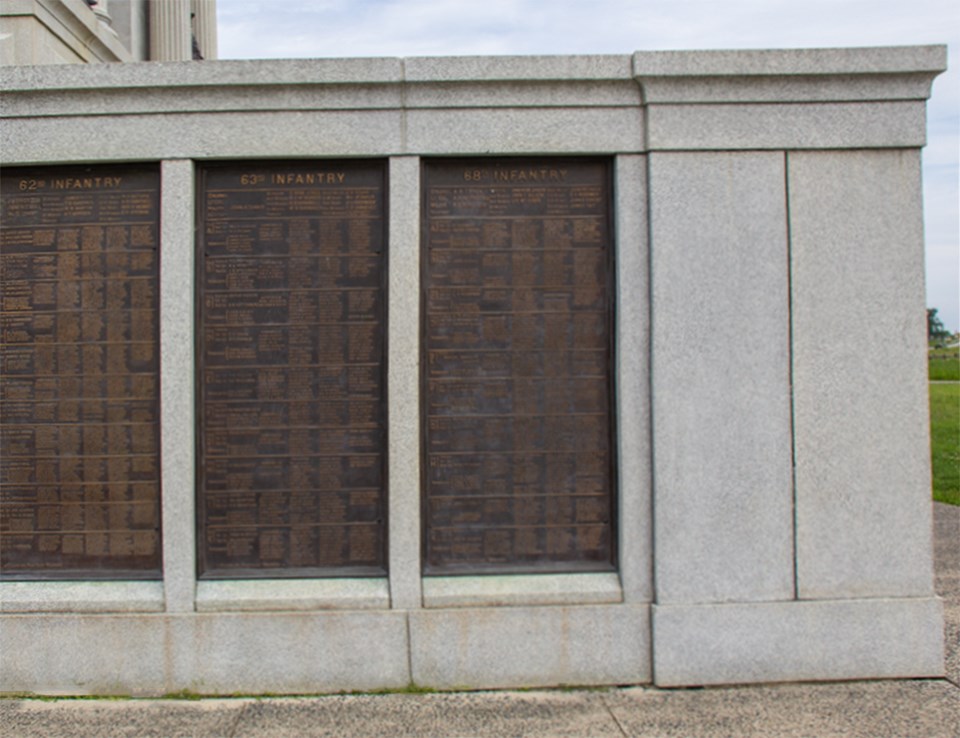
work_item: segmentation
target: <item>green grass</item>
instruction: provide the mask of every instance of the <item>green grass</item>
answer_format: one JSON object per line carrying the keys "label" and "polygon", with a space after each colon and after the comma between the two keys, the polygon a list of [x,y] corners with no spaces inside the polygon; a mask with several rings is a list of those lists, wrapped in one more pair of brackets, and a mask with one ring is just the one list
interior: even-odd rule
{"label": "green grass", "polygon": [[955,384],[930,384],[931,447],[933,472],[933,498],[938,501],[960,506],[960,383]]}
{"label": "green grass", "polygon": [[936,349],[932,347],[928,353],[928,376],[931,381],[960,381],[960,348],[956,347]]}

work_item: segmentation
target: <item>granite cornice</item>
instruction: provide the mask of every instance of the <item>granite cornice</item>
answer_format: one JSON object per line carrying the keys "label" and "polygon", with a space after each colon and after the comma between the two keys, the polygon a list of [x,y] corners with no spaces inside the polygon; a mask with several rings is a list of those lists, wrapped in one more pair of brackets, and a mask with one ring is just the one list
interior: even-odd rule
{"label": "granite cornice", "polygon": [[[921,46],[854,49],[817,49],[749,51],[650,51],[625,55],[493,57],[433,57],[276,60],[231,60],[204,62],[148,62],[127,64],[8,67],[0,69],[0,88],[8,98],[57,92],[65,99],[75,93],[134,94],[177,101],[173,109],[182,110],[184,99],[223,98],[235,94],[239,101],[257,94],[271,97],[271,104],[283,96],[338,95],[338,91],[389,88],[439,91],[459,107],[469,107],[469,97],[479,90],[528,88],[534,90],[573,88],[595,85],[612,89],[632,81],[640,86],[645,103],[788,102],[928,99],[932,80],[946,68],[946,46]],[[540,104],[535,94],[530,104]]]}
{"label": "granite cornice", "polygon": [[635,77],[746,76],[769,76],[823,74],[839,75],[914,72],[940,73],[946,69],[946,45],[941,45],[847,48],[748,50],[654,51],[638,51],[633,54],[633,72]]}
{"label": "granite cornice", "polygon": [[36,91],[72,91],[114,89],[138,90],[156,88],[183,89],[217,87],[251,87],[398,83],[403,81],[403,65],[401,59],[389,58],[354,59],[240,60],[157,62],[141,62],[118,65],[57,65],[0,67],[0,89],[5,93]]}
{"label": "granite cornice", "polygon": [[641,89],[644,104],[844,102],[911,100],[929,99],[933,79],[946,69],[946,46],[885,47],[850,49],[808,49],[680,52],[671,51],[638,52],[633,55],[633,75]]}
{"label": "granite cornice", "polygon": [[327,85],[350,85],[459,82],[472,83],[628,80],[632,78],[629,55],[589,56],[367,58],[339,59],[255,60],[223,60],[199,62],[141,62],[118,65],[22,66],[0,68],[0,89],[8,93],[26,91],[65,91],[112,88],[117,89],[180,88]]}

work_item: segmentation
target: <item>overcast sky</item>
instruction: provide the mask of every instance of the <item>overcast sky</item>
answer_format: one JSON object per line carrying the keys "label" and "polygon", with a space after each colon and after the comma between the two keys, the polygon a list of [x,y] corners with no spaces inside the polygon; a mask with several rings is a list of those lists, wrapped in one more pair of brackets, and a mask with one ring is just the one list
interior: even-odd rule
{"label": "overcast sky", "polygon": [[924,152],[924,176],[928,306],[937,307],[949,330],[960,329],[960,196],[958,192],[960,129],[960,4],[957,0],[527,0],[218,0],[219,57],[224,59],[330,57],[547,54],[621,54],[639,50],[672,49],[842,47],[930,44],[949,44],[949,70],[935,81],[928,107],[928,145]]}

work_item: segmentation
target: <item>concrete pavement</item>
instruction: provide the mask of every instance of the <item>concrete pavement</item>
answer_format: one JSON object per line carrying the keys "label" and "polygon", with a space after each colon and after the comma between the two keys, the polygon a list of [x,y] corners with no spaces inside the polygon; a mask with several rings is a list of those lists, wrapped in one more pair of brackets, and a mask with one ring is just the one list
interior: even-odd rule
{"label": "concrete pavement", "polygon": [[960,508],[935,503],[936,585],[946,607],[947,679],[774,685],[701,689],[666,690],[638,687],[613,689],[330,696],[302,698],[167,700],[0,700],[0,733],[4,738],[119,737],[185,738],[191,736],[226,738],[252,738],[318,736],[687,736],[691,738],[728,736],[960,738]]}

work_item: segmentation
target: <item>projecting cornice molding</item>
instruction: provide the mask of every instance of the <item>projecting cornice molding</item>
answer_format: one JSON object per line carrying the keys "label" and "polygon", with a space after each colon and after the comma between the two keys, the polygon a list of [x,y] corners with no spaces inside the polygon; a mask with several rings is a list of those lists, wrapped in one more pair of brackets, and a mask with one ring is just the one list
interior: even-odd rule
{"label": "projecting cornice molding", "polygon": [[[925,104],[934,77],[946,67],[945,46],[747,51],[653,51],[624,56],[439,57],[141,63],[114,65],[3,68],[0,74],[7,162],[38,162],[60,150],[59,144],[91,121],[115,130],[108,158],[202,158],[226,136],[238,145],[229,155],[304,156],[476,153],[638,153],[661,150],[748,150],[918,147],[925,144]],[[76,140],[71,159],[100,158],[109,152],[91,150],[92,140]],[[300,128],[324,133],[320,140],[286,134]],[[49,128],[47,143],[36,137]]]}

